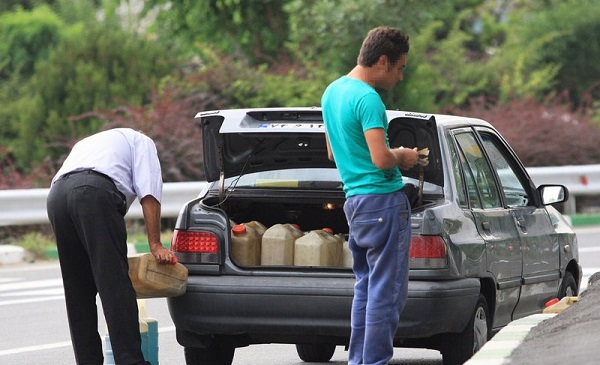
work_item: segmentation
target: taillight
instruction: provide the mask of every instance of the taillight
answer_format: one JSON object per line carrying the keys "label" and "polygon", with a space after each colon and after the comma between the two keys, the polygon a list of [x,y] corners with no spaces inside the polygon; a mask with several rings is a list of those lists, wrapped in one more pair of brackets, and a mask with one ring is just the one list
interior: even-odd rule
{"label": "taillight", "polygon": [[174,230],[171,249],[175,252],[200,253],[211,253],[213,254],[218,253],[218,236],[211,232],[200,231]]}
{"label": "taillight", "polygon": [[411,269],[428,269],[447,268],[447,251],[446,244],[442,237],[438,236],[419,236],[411,236],[411,245],[409,254],[410,266]]}

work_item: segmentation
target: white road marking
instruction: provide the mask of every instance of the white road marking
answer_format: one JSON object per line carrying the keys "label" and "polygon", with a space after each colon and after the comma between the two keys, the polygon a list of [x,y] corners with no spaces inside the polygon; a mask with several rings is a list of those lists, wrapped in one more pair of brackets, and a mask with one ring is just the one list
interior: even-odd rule
{"label": "white road marking", "polygon": [[[58,348],[71,346],[71,341],[63,341],[65,342],[60,342],[41,345],[33,346],[23,347],[12,349],[4,350],[0,350],[0,356],[4,356],[25,353],[46,350]],[[175,331],[175,326],[169,326],[167,327],[158,328],[158,332],[161,333],[171,332]]]}
{"label": "white road marking", "polygon": [[0,350],[0,356],[12,355],[17,354],[37,351],[53,349],[62,347],[71,346],[71,341],[64,341],[66,342],[61,342],[50,344],[41,345],[25,347],[18,348],[5,350]]}
{"label": "white road marking", "polygon": [[600,252],[600,247],[598,246],[594,246],[596,247],[585,247],[581,248],[581,247],[578,249],[579,253],[599,252]]}
{"label": "white road marking", "polygon": [[45,280],[29,281],[23,282],[23,281],[5,284],[0,284],[0,292],[7,291],[13,291],[27,289],[43,288],[48,287],[58,286],[62,287],[63,283],[62,284],[62,279],[49,279]]}

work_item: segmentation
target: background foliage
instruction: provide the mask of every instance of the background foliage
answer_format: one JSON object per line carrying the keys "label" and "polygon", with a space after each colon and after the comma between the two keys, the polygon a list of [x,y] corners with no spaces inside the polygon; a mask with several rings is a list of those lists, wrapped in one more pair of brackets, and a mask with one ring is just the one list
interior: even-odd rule
{"label": "background foliage", "polygon": [[502,131],[527,166],[600,163],[600,147],[597,143],[600,118],[600,42],[600,8],[595,0],[328,0],[307,2],[302,0],[207,0],[203,1],[133,0],[5,0],[0,7],[0,188],[46,187],[71,146],[82,137],[99,130],[123,125],[141,129],[157,142],[166,182],[203,179],[200,135],[192,117],[200,110],[227,108],[280,106],[319,106],[321,93],[330,81],[348,72],[355,64],[362,39],[370,28],[384,24],[398,27],[410,34],[411,46],[405,80],[390,92],[380,91],[389,109],[466,114],[486,119]]}

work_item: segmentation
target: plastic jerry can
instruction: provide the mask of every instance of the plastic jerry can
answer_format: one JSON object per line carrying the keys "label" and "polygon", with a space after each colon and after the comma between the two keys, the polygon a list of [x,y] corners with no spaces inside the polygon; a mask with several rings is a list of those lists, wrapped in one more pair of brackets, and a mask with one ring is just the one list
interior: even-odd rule
{"label": "plastic jerry can", "polygon": [[276,265],[293,266],[294,262],[294,244],[297,238],[301,237],[305,234],[296,225],[288,224],[275,224],[267,229],[263,234],[261,248],[261,265]]}
{"label": "plastic jerry can", "polygon": [[299,238],[295,241],[294,266],[311,266],[334,267],[340,267],[341,265],[343,240],[342,237],[333,234],[327,230],[314,230]]}
{"label": "plastic jerry can", "polygon": [[345,240],[343,242],[342,263],[342,267],[348,268],[352,268],[353,266],[353,258],[352,253],[349,247],[349,242]]}
{"label": "plastic jerry can", "polygon": [[262,237],[267,228],[259,222],[255,221],[250,221],[252,222],[234,225],[231,230],[232,248],[232,259],[237,264],[245,266],[256,266],[261,264],[261,245]]}
{"label": "plastic jerry can", "polygon": [[137,295],[137,299],[144,298],[153,298],[178,296],[185,293],[187,285],[188,270],[185,266],[179,263],[171,264],[158,264],[151,253],[148,253],[140,255],[128,257],[129,269],[129,276]]}

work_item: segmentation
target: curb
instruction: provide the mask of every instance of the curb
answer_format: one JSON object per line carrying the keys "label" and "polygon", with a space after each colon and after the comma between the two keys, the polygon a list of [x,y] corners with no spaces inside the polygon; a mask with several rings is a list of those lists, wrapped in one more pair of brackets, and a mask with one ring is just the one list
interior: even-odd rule
{"label": "curb", "polygon": [[506,360],[512,353],[523,341],[532,328],[536,326],[543,321],[557,315],[557,313],[548,313],[546,314],[534,314],[511,322],[501,330],[489,341],[470,359],[463,365],[500,365],[504,364]]}
{"label": "curb", "polygon": [[26,251],[23,247],[12,245],[0,245],[0,265],[8,264],[12,264],[21,262],[25,259]]}
{"label": "curb", "polygon": [[[13,264],[23,262],[27,255],[26,250],[22,247],[14,245],[0,245],[0,265]],[[140,253],[146,253],[150,252],[149,248],[147,243],[128,243],[128,255],[134,255]],[[44,255],[44,259],[51,260],[58,260],[58,253],[56,247],[46,248]],[[162,244],[170,250],[170,242]]]}

